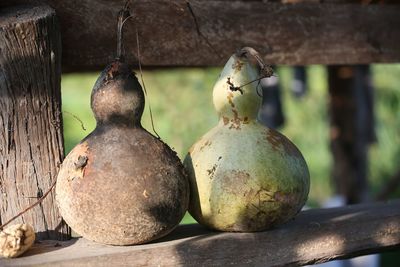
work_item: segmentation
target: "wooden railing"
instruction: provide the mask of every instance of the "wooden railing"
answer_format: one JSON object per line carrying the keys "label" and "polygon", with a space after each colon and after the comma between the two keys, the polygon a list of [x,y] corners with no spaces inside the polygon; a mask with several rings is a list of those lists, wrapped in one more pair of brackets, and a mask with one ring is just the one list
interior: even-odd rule
{"label": "wooden railing", "polygon": [[[144,0],[132,2],[131,8],[134,18],[125,25],[125,43],[126,59],[137,65],[136,29],[138,30],[141,47],[141,58],[143,66],[149,67],[222,65],[233,52],[244,46],[251,46],[265,56],[265,62],[272,64],[353,64],[379,62],[400,62],[400,44],[400,4],[358,4],[353,0],[338,0],[318,1],[314,0],[290,1],[219,1],[201,0],[179,1],[157,0]],[[123,0],[104,1],[94,0],[80,1],[42,0],[54,8],[60,20],[63,55],[62,59],[63,71],[78,71],[104,68],[116,55],[116,15],[123,5]],[[21,3],[38,2],[34,0],[2,0],[0,6]],[[284,4],[279,2],[301,2],[294,4]],[[188,1],[193,12],[188,9]]]}

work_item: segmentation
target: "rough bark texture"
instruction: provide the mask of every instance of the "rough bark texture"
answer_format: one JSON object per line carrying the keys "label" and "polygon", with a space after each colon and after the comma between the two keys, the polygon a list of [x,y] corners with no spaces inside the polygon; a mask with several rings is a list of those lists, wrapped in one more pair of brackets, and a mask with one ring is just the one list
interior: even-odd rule
{"label": "rough bark texture", "polygon": [[[349,64],[379,62],[400,62],[400,15],[400,5],[363,5],[355,3],[361,1],[332,1],[322,4],[307,1],[296,4],[287,4],[265,1],[216,1],[194,0],[190,1],[193,12],[197,19],[198,29],[186,1],[145,0],[132,2],[132,10],[135,17],[125,25],[125,41],[126,59],[132,63],[137,64],[136,28],[138,29],[141,43],[141,58],[144,66],[199,66],[222,65],[233,52],[244,46],[251,46],[265,56],[265,61],[270,64]],[[82,0],[42,0],[55,9],[60,18],[63,48],[63,71],[74,71],[96,69],[101,69],[116,56],[116,18],[119,10],[123,7],[125,0]],[[37,0],[2,0],[0,6],[20,2],[32,2]]]}
{"label": "rough bark texture", "polygon": [[[2,9],[0,13],[0,164],[0,219],[3,223],[34,202],[49,189],[55,178],[64,154],[62,131],[60,82],[61,72],[61,50],[59,26],[54,10],[45,6],[27,6]],[[31,224],[36,230],[38,239],[61,239],[68,236],[68,230],[61,218],[56,207],[53,192],[42,203],[19,218],[14,222],[19,223],[23,222]]]}
{"label": "rough bark texture", "polygon": [[296,266],[324,262],[340,258],[346,258],[371,253],[375,253],[400,247],[400,199],[387,204],[380,203],[357,205],[331,209],[318,209],[301,212],[292,222],[270,231],[251,233],[221,233],[209,231],[198,225],[188,225],[180,226],[172,233],[162,240],[156,243],[135,246],[115,247],[97,244],[83,239],[76,239],[66,242],[45,242],[35,245],[24,257],[10,261],[0,259],[0,266],[52,266],[74,266],[96,267],[109,266],[264,266]]}
{"label": "rough bark texture", "polygon": [[345,197],[348,204],[353,204],[367,201],[369,197],[367,173],[368,161],[368,145],[375,140],[373,106],[373,95],[368,68],[365,64],[361,66],[328,66],[328,79],[330,100],[329,112],[330,110],[330,127],[331,149],[333,157],[332,176],[337,193]]}

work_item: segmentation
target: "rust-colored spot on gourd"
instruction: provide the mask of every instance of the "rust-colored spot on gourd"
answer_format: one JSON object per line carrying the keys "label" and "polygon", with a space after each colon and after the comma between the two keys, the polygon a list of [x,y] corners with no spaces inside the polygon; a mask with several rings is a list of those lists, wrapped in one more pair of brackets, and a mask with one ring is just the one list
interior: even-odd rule
{"label": "rust-colored spot on gourd", "polygon": [[298,198],[296,193],[291,193],[293,194],[286,193],[286,194],[279,191],[277,191],[276,193],[275,191],[273,198],[277,201],[281,203],[287,204],[288,205],[292,205],[298,201],[297,198]]}
{"label": "rust-colored spot on gourd", "polygon": [[213,178],[215,174],[215,172],[217,168],[217,164],[214,164],[211,169],[208,169],[207,172],[210,179],[214,179]]}
{"label": "rust-colored spot on gourd", "polygon": [[235,69],[235,72],[241,71],[242,68],[244,64],[245,63],[238,60],[236,61],[234,61],[236,62],[232,64],[232,68]]}
{"label": "rust-colored spot on gourd", "polygon": [[239,120],[240,121],[239,117],[238,112],[236,109],[232,109],[232,111],[234,115],[234,120]]}
{"label": "rust-colored spot on gourd", "polygon": [[207,146],[211,146],[212,142],[209,140],[208,140],[200,147],[199,151],[200,149],[200,151],[204,149],[203,148]]}
{"label": "rust-colored spot on gourd", "polygon": [[233,98],[234,96],[232,92],[229,92],[227,96],[228,101],[231,107],[234,108],[235,106],[235,104],[233,102]]}
{"label": "rust-colored spot on gourd", "polygon": [[242,120],[240,118],[237,110],[233,108],[232,111],[234,116],[235,117],[231,119],[231,124],[229,128],[229,129],[233,129],[240,130],[241,128],[241,124]]}
{"label": "rust-colored spot on gourd", "polygon": [[229,129],[233,129],[240,130],[241,128],[241,124],[247,124],[249,123],[249,119],[247,116],[243,118],[240,117],[239,114],[238,110],[235,107],[235,103],[234,105],[233,98],[234,96],[232,92],[229,92],[227,96],[228,101],[230,105],[232,108],[231,110],[233,114],[233,118],[229,119],[228,117],[222,117],[224,125],[225,125],[229,124],[230,121],[232,123],[229,125]]}
{"label": "rust-colored spot on gourd", "polygon": [[73,159],[70,163],[69,172],[68,176],[71,177],[67,180],[71,181],[76,180],[74,179],[78,177],[83,178],[86,174],[88,165],[90,160],[89,156],[89,148],[87,142],[83,142],[74,148],[71,152],[69,156],[72,160]]}
{"label": "rust-colored spot on gourd", "polygon": [[236,178],[234,179],[238,182],[244,183],[245,184],[250,178],[250,174],[248,172],[240,170],[232,170],[231,173],[232,176]]}
{"label": "rust-colored spot on gourd", "polygon": [[75,147],[71,153],[78,155],[86,155],[88,152],[89,147],[88,146],[87,142],[85,142],[87,141],[83,142]]}
{"label": "rust-colored spot on gourd", "polygon": [[218,174],[219,181],[220,185],[227,193],[235,195],[240,195],[244,193],[244,186],[240,186],[248,184],[249,180],[251,180],[251,176],[250,175],[247,171],[243,170],[234,170],[224,171],[221,169]]}
{"label": "rust-colored spot on gourd", "polygon": [[227,125],[229,122],[229,118],[224,116],[222,117],[224,125]]}
{"label": "rust-colored spot on gourd", "polygon": [[271,144],[271,148],[272,147],[274,151],[279,151],[281,140],[280,136],[274,130],[268,129],[266,133],[266,137],[267,141]]}
{"label": "rust-colored spot on gourd", "polygon": [[272,147],[275,151],[280,151],[278,150],[283,149],[288,155],[297,156],[300,154],[300,153],[296,147],[286,138],[282,135],[276,131],[271,129],[268,129],[266,134],[266,138],[271,145]]}

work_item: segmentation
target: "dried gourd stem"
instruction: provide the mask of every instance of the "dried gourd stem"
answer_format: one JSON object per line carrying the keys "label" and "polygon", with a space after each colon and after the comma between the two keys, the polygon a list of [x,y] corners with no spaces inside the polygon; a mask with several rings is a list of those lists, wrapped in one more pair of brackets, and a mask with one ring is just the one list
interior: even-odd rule
{"label": "dried gourd stem", "polygon": [[[133,17],[130,13],[130,0],[128,0],[125,4],[123,9],[119,12],[118,18],[117,41],[117,60],[123,59],[122,51],[123,37],[123,26],[125,22],[129,19]],[[136,28],[136,32],[137,52],[139,69],[145,95],[149,104],[149,108],[151,123],[153,131],[159,140],[160,139],[161,139],[159,135],[155,129],[152,111],[149,98],[147,92],[143,77],[142,69],[141,66],[140,49],[140,45],[138,31]]]}
{"label": "dried gourd stem", "polygon": [[243,87],[248,85],[254,82],[259,81],[262,79],[268,77],[266,76],[262,77],[260,77],[254,80],[250,81],[249,82],[239,86],[238,88],[243,88]]}
{"label": "dried gourd stem", "polygon": [[147,98],[149,109],[150,116],[152,128],[153,132],[154,132],[158,139],[162,139],[161,138],[155,129],[152,111],[150,101],[148,96],[147,93],[146,87],[144,82],[142,69],[141,64],[140,49],[139,34],[137,29],[136,28],[136,33],[137,51],[138,63],[141,80],[143,87],[145,95]]}
{"label": "dried gourd stem", "polygon": [[37,201],[20,212],[16,215],[0,226],[0,230],[1,230],[6,226],[19,217],[42,202],[48,195],[52,190],[55,187],[57,179],[55,179],[49,189],[44,193],[42,197],[40,197]]}
{"label": "dried gourd stem", "polygon": [[129,19],[133,17],[130,13],[129,8],[129,6],[131,1],[129,0],[127,1],[126,1],[123,9],[119,11],[118,17],[117,34],[117,52],[116,59],[122,59],[122,54],[123,36],[123,31],[122,31],[124,23]]}
{"label": "dried gourd stem", "polygon": [[79,117],[72,113],[67,111],[64,111],[62,112],[71,116],[75,119],[80,122],[81,126],[81,127],[85,132],[86,130],[86,129],[83,122]]}
{"label": "dried gourd stem", "polygon": [[232,91],[239,91],[243,96],[243,92],[242,88],[254,82],[258,81],[258,83],[256,87],[257,93],[261,98],[261,96],[258,91],[258,88],[262,79],[274,76],[274,74],[273,70],[271,66],[265,64],[258,56],[259,55],[253,55],[254,57],[257,61],[259,65],[260,69],[260,77],[239,86],[235,86],[230,80],[230,77],[227,78],[227,84],[229,85],[229,89]]}
{"label": "dried gourd stem", "polygon": [[[248,85],[252,83],[258,81],[259,83],[261,79],[266,78],[271,76],[262,76],[264,77],[260,77],[254,80],[248,82],[239,86],[234,86],[234,84],[230,81],[230,77],[227,78],[227,84],[229,85],[229,89],[232,91],[239,91],[242,95],[243,93],[242,87],[243,89],[243,87]],[[259,85],[258,83],[257,87]]]}
{"label": "dried gourd stem", "polygon": [[186,1],[187,6],[190,13],[192,17],[195,24],[196,29],[198,36],[200,36],[206,43],[209,47],[220,59],[224,58],[222,56],[214,47],[209,41],[207,37],[200,31],[200,28],[196,17],[189,1]]}

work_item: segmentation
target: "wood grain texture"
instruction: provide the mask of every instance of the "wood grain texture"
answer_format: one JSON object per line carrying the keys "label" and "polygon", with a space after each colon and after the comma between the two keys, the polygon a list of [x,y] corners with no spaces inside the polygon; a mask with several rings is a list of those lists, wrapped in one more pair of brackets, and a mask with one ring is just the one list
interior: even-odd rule
{"label": "wood grain texture", "polygon": [[[132,10],[135,18],[127,23],[125,28],[126,36],[125,47],[128,61],[136,65],[138,61],[136,39],[136,28],[139,32],[141,45],[141,59],[144,66],[151,67],[180,66],[200,66],[221,65],[235,51],[244,46],[251,46],[264,55],[267,63],[274,64],[349,64],[379,62],[400,62],[400,5],[361,5],[354,1],[337,1],[331,0],[323,4],[314,3],[310,1],[294,4],[285,4],[277,2],[247,1],[218,1],[190,0],[191,6],[196,17],[201,35],[197,33],[196,25],[185,1],[144,0],[132,2]],[[101,69],[116,56],[116,18],[118,12],[124,4],[124,0],[73,0],[69,1],[55,0],[43,0],[55,9],[61,24],[63,49],[63,71],[72,71]],[[3,0],[0,5],[7,5],[25,2],[32,2],[36,0]]]}
{"label": "wood grain texture", "polygon": [[[44,193],[49,189],[55,178],[64,154],[62,131],[60,79],[61,75],[61,52],[59,28],[54,10],[45,6],[1,9],[0,14],[0,165],[0,221],[4,223],[19,212],[35,202]],[[15,221],[15,223],[25,222],[31,224],[36,230],[38,239],[61,239],[68,234],[68,230],[61,218],[56,207],[53,192],[40,204]]]}
{"label": "wood grain texture", "polygon": [[47,241],[35,245],[24,257],[12,260],[0,259],[1,266],[124,266],[294,266],[311,264],[360,255],[379,252],[390,249],[400,248],[400,199],[389,203],[379,203],[358,205],[329,209],[316,209],[301,212],[293,221],[276,229],[268,231],[255,233],[220,233],[210,231],[198,225],[188,225],[180,226],[171,234],[158,242],[144,245],[120,247],[109,246],[98,244],[82,239],[74,239],[70,241],[57,243]]}

